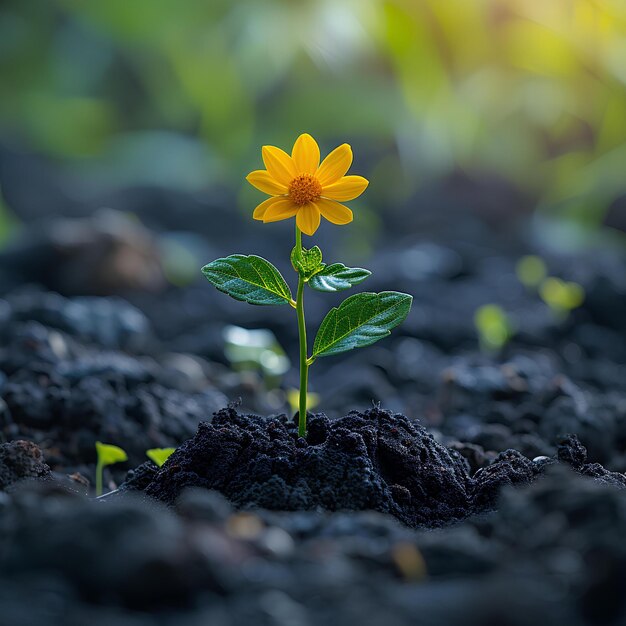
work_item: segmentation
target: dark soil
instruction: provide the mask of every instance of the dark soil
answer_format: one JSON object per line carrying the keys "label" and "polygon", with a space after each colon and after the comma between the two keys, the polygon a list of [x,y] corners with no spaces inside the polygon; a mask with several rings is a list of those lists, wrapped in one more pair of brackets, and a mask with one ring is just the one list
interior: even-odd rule
{"label": "dark soil", "polygon": [[605,470],[600,464],[587,464],[587,452],[576,436],[570,435],[559,441],[557,458],[539,457],[532,461],[515,450],[508,450],[498,455],[490,464],[471,475],[469,463],[456,451],[439,444],[427,430],[403,416],[375,408],[364,413],[354,412],[343,418],[332,421],[322,415],[311,416],[307,441],[298,437],[296,423],[284,417],[267,419],[240,415],[232,408],[216,413],[212,422],[201,424],[196,435],[179,447],[160,471],[153,475],[145,490],[149,495],[172,505],[189,486],[219,491],[238,507],[289,511],[302,510],[373,510],[392,515],[410,527],[435,527],[448,524],[494,507],[502,487],[529,484],[543,472],[547,466],[560,461],[582,474],[617,487],[626,487],[626,475]]}
{"label": "dark soil", "polygon": [[95,459],[94,441],[98,440],[122,446],[129,455],[131,466],[145,461],[145,451],[150,448],[175,446],[194,434],[199,422],[226,403],[225,396],[210,385],[202,364],[182,355],[160,354],[155,358],[149,355],[151,349],[148,322],[140,312],[121,300],[90,298],[67,299],[51,293],[27,292],[10,298],[5,302],[3,327],[4,347],[0,349],[1,391],[3,402],[0,413],[0,431],[5,438],[27,438],[41,446],[47,461],[53,469],[69,472],[79,471],[92,478]]}
{"label": "dark soil", "polygon": [[42,452],[33,442],[17,440],[0,445],[0,490],[5,491],[9,489],[14,484],[22,480],[32,478],[48,478],[52,475],[49,466],[45,463]]}
{"label": "dark soil", "polygon": [[[235,211],[233,198],[213,194],[202,199],[164,190],[124,190],[81,203],[69,193],[52,193],[27,161],[0,152],[2,194],[25,223],[20,235],[0,255],[0,622],[12,626],[141,626],[375,624],[443,626],[620,625],[626,623],[626,298],[625,253],[617,248],[566,255],[544,247],[524,216],[524,201],[510,191],[460,180],[421,193],[406,207],[388,207],[383,232],[375,243],[367,290],[397,289],[413,293],[416,303],[408,319],[386,342],[315,365],[311,377],[312,390],[321,393],[323,414],[309,416],[309,440],[299,439],[283,391],[298,384],[295,369],[281,381],[264,380],[258,372],[231,371],[224,355],[222,331],[227,324],[273,329],[288,356],[297,353],[292,311],[241,305],[212,290],[196,270],[209,259],[237,251],[253,251],[274,260],[288,276],[291,226],[260,230]],[[522,287],[515,275],[515,261],[528,252],[542,255],[552,275],[579,282],[585,290],[585,303],[566,318],[555,317],[534,291]],[[497,353],[481,352],[473,320],[474,309],[489,302],[501,305],[517,329],[510,342]],[[96,439],[126,449],[130,462],[105,469],[105,482],[112,494],[92,500]],[[170,285],[165,249],[174,236],[195,256],[191,278]],[[341,229],[319,229],[326,261],[362,262]],[[313,327],[336,300],[311,296],[306,311]],[[147,448],[178,447],[161,470],[145,458]],[[99,205],[133,211],[147,226],[114,211],[90,214]]]}
{"label": "dark soil", "polygon": [[0,595],[5,623],[17,626],[36,624],[59,626],[88,623],[133,626],[152,624],[172,626],[271,624],[357,623],[373,626],[385,621],[402,626],[418,623],[478,626],[494,623],[518,626],[529,624],[571,624],[575,626],[623,623],[626,612],[622,583],[626,567],[626,491],[577,476],[558,463],[547,468],[544,477],[526,488],[504,489],[496,512],[462,521],[438,531],[410,530],[390,517],[372,512],[237,512],[216,491],[188,490],[169,511],[153,502],[128,496],[98,503],[55,488],[53,483],[26,486],[3,500],[0,510]]}
{"label": "dark soil", "polygon": [[146,493],[172,504],[186,487],[201,487],[218,490],[239,507],[255,507],[279,510],[373,510],[391,514],[409,526],[436,526],[466,517],[475,509],[474,502],[490,502],[501,484],[530,482],[537,472],[533,462],[514,452],[493,464],[484,483],[480,475],[474,480],[469,475],[469,466],[460,454],[441,445],[422,427],[403,416],[376,409],[331,421],[325,416],[310,417],[308,440],[298,438],[296,423],[283,417],[270,419],[238,415],[234,409],[227,409],[215,415],[212,422],[201,424],[196,435],[180,447],[147,487]]}

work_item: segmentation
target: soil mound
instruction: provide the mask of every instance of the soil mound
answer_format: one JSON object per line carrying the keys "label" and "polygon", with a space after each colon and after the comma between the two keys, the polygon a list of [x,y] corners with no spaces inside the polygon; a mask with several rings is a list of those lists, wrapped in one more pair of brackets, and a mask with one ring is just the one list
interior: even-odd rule
{"label": "soil mound", "polygon": [[437,526],[461,519],[494,503],[501,486],[530,483],[540,471],[540,466],[515,451],[508,451],[498,456],[493,464],[471,477],[468,463],[459,453],[438,443],[426,429],[406,417],[376,408],[365,412],[353,412],[336,421],[319,414],[310,418],[308,441],[298,438],[295,424],[284,416],[266,419],[237,413],[232,407],[217,413],[211,423],[202,423],[194,437],[183,444],[155,476],[146,489],[147,494],[172,504],[186,487],[201,487],[219,491],[237,506],[278,510],[373,510],[391,514],[409,526]]}

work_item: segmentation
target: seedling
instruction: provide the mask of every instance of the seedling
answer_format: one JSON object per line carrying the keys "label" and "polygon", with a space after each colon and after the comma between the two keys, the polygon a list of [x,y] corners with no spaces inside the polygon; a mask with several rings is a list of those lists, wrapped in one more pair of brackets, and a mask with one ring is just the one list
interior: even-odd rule
{"label": "seedling", "polygon": [[177,448],[169,447],[167,448],[156,448],[147,450],[146,453],[147,457],[155,463],[160,469],[163,465],[176,449]]}
{"label": "seedling", "polygon": [[120,462],[125,462],[128,458],[126,452],[118,446],[107,444],[97,441],[95,445],[97,454],[96,477],[96,495],[98,496],[102,495],[103,489],[103,473],[104,467]]}
{"label": "seedling", "polygon": [[548,275],[548,270],[544,261],[539,256],[529,255],[520,258],[516,266],[516,272],[519,279],[527,289],[536,290],[541,299],[547,304],[555,318],[560,321],[566,320],[571,311],[581,306],[585,299],[585,292],[583,287],[576,282],[566,281],[556,277]]}
{"label": "seedling", "polygon": [[482,306],[476,310],[474,317],[474,323],[479,335],[480,344],[482,349],[487,352],[497,351],[504,347],[508,342],[513,334],[514,328],[508,316],[502,307],[494,304],[488,304]]}
{"label": "seedling", "polygon": [[247,181],[270,197],[257,206],[253,214],[254,219],[268,223],[296,217],[295,246],[291,253],[291,264],[299,276],[295,300],[286,281],[275,266],[259,256],[237,254],[215,260],[202,268],[203,275],[219,290],[238,300],[255,305],[291,305],[296,311],[300,348],[299,354],[300,376],[298,423],[299,436],[306,437],[308,372],[311,365],[319,358],[335,355],[356,348],[368,346],[389,335],[392,329],[404,321],[410,311],[412,296],[400,292],[361,293],[351,296],[329,312],[320,325],[309,356],[304,307],[304,291],[306,286],[321,292],[336,292],[346,290],[363,282],[372,273],[365,269],[347,267],[341,263],[326,264],[322,262],[322,252],[318,246],[308,249],[303,246],[302,235],[313,236],[319,227],[322,216],[335,225],[345,225],[353,220],[353,212],[341,203],[359,197],[369,184],[365,178],[346,174],[352,163],[352,152],[349,144],[343,144],[330,153],[320,164],[320,150],[315,140],[309,134],[302,134],[295,142],[291,155],[276,147],[265,145],[261,151],[266,170],[257,170],[248,175]]}
{"label": "seedling", "polygon": [[521,257],[516,265],[516,273],[521,283],[528,289],[537,289],[545,279],[547,275],[547,270],[545,262],[539,256],[533,255],[529,255]]}
{"label": "seedling", "polygon": [[559,320],[565,320],[569,315],[571,311],[579,307],[583,304],[585,297],[585,292],[583,287],[577,283],[563,280],[555,277],[548,277],[542,283],[539,290],[539,294],[544,301],[550,308],[554,316]]}

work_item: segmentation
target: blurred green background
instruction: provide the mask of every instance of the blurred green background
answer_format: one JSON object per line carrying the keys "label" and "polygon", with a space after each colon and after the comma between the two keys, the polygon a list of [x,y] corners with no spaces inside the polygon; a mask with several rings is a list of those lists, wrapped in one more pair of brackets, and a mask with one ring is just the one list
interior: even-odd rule
{"label": "blurred green background", "polygon": [[497,177],[523,192],[539,210],[588,226],[601,225],[608,210],[626,194],[626,2],[622,0],[236,0],[5,0],[0,11],[0,143],[43,155],[80,176],[101,178],[110,185],[161,184],[192,191],[220,184],[239,190],[240,207],[251,211],[259,196],[244,184],[243,175],[260,165],[260,145],[269,143],[289,149],[299,132],[311,132],[327,150],[345,139],[359,144],[361,172],[373,180],[368,197],[379,204],[400,203],[421,186],[460,171],[470,177]]}

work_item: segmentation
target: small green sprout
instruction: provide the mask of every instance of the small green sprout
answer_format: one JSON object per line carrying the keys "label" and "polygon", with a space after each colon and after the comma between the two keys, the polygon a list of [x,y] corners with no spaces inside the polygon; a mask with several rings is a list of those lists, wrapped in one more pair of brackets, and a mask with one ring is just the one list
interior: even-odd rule
{"label": "small green sprout", "polygon": [[96,477],[96,495],[99,496],[103,494],[103,473],[104,467],[120,462],[128,461],[127,453],[121,448],[115,445],[107,444],[97,441],[95,445],[97,454]]}
{"label": "small green sprout", "polygon": [[147,457],[155,463],[160,469],[163,465],[171,455],[175,452],[176,448],[172,447],[166,448],[155,448],[147,450],[146,453]]}
{"label": "small green sprout", "polygon": [[577,283],[567,281],[554,277],[548,277],[542,283],[539,289],[539,294],[544,301],[550,308],[557,319],[566,319],[570,312],[583,304],[585,297],[585,293],[583,287]]}
{"label": "small green sprout", "polygon": [[516,266],[516,273],[521,283],[527,288],[536,290],[541,298],[549,307],[556,319],[565,320],[571,311],[581,306],[585,298],[584,288],[577,283],[565,281],[557,277],[549,276],[545,262],[540,257],[533,255],[521,257]]}
{"label": "small green sprout", "polygon": [[488,304],[482,306],[476,310],[474,317],[474,323],[479,335],[480,344],[482,349],[488,352],[497,351],[506,345],[514,333],[514,327],[507,314],[500,306],[493,304]]}
{"label": "small green sprout", "polygon": [[266,169],[253,172],[246,179],[256,188],[270,196],[255,209],[253,218],[268,223],[296,217],[295,246],[291,253],[291,264],[298,276],[297,294],[294,300],[290,287],[276,267],[259,256],[237,254],[215,260],[202,268],[203,275],[219,290],[238,300],[255,305],[289,305],[296,310],[300,348],[300,382],[298,403],[299,435],[305,438],[308,400],[308,369],[317,359],[334,355],[356,348],[368,346],[389,335],[392,330],[406,319],[412,305],[412,296],[400,292],[362,293],[351,296],[329,312],[320,325],[309,356],[304,309],[304,292],[306,286],[316,291],[333,293],[355,287],[372,274],[366,269],[346,267],[343,263],[322,263],[322,252],[318,246],[308,249],[303,246],[303,234],[311,236],[317,231],[322,217],[336,225],[345,225],[353,220],[353,212],[341,203],[358,197],[369,184],[362,176],[345,176],[352,163],[352,151],[348,144],[340,145],[320,163],[320,148],[310,135],[302,134],[295,143],[291,155],[274,146],[264,146],[262,153]]}
{"label": "small green sprout", "polygon": [[545,262],[539,257],[535,255],[528,255],[519,259],[516,265],[516,273],[518,278],[523,285],[529,289],[534,289],[538,288],[547,276],[547,268]]}

